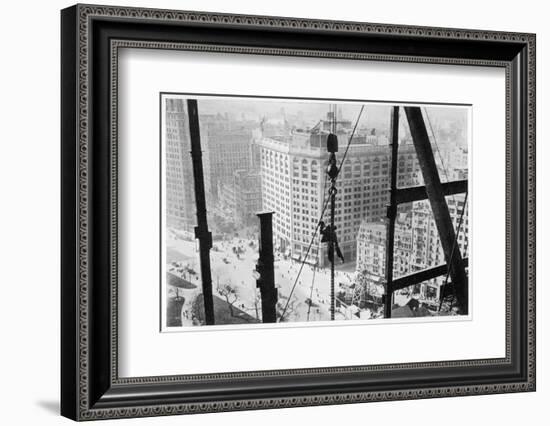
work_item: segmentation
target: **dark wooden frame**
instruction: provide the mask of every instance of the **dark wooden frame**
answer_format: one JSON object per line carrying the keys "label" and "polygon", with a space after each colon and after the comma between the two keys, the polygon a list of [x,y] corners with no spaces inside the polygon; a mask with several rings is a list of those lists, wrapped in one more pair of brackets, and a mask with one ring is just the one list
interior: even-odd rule
{"label": "dark wooden frame", "polygon": [[[80,5],[61,11],[62,80],[61,157],[62,224],[61,343],[61,414],[76,420],[267,408],[524,391],[535,390],[535,35],[527,34],[251,16]],[[506,68],[507,142],[506,194],[507,212],[507,250],[506,269],[507,331],[506,354],[504,358],[374,366],[358,366],[186,376],[119,378],[117,373],[116,278],[117,222],[116,115],[117,49],[124,46],[169,49],[209,50],[272,55],[293,55],[349,59],[493,66]]]}

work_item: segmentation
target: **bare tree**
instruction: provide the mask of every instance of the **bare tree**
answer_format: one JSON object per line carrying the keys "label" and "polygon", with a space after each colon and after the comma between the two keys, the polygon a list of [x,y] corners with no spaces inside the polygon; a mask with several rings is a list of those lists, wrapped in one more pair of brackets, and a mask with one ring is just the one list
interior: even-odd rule
{"label": "bare tree", "polygon": [[[291,300],[287,303],[288,298],[284,297],[285,296],[280,297],[278,301],[276,306],[277,314],[280,322],[288,322],[295,312],[300,303],[296,295],[293,295]],[[286,310],[284,309],[286,305]],[[284,317],[282,316],[284,312]]]}
{"label": "bare tree", "polygon": [[231,316],[236,317],[234,310],[234,304],[239,300],[238,288],[229,282],[218,286],[218,293],[224,297],[229,307],[230,312]]}

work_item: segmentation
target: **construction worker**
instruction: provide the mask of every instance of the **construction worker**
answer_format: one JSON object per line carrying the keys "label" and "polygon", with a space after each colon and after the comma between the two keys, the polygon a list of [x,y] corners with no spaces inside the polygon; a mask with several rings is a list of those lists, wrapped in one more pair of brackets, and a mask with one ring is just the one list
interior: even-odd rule
{"label": "construction worker", "polygon": [[335,225],[333,230],[330,224],[325,226],[324,221],[320,221],[320,232],[322,236],[321,242],[328,242],[329,246],[328,256],[330,263],[334,262],[332,246],[334,250],[339,258],[341,259],[342,263],[344,263],[344,258],[338,244],[336,232],[337,227]]}

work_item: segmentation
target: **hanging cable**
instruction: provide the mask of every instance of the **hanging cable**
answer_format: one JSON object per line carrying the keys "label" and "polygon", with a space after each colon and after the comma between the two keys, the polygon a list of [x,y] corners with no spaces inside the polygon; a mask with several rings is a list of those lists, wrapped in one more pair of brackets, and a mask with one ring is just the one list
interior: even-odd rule
{"label": "hanging cable", "polygon": [[[331,197],[327,197],[325,201],[320,217],[311,239],[308,246],[304,259],[303,259],[299,270],[284,308],[282,313],[279,319],[279,322],[283,320],[292,296],[297,284],[299,278],[303,269],[306,259],[307,259],[316,235],[319,229],[327,207]],[[351,134],[348,140],[347,146],[342,159],[338,168],[337,176],[338,176],[343,166],[350,145],[355,133],[362,114],[364,109],[364,105],[362,105],[360,110],[355,124]]]}
{"label": "hanging cable", "polygon": [[445,175],[448,182],[449,179],[446,166],[441,153],[437,140],[431,121],[430,117],[426,108],[424,106],[423,108],[424,114],[426,117],[435,146]]}
{"label": "hanging cable", "polygon": [[307,317],[306,321],[309,321],[310,314],[312,303],[313,305],[313,291],[315,279],[315,275],[317,264],[317,263],[314,265],[312,279],[312,283],[310,291],[309,303],[308,306]]}
{"label": "hanging cable", "polygon": [[[438,155],[447,182],[450,182],[446,165],[443,159],[438,143],[437,138],[433,129],[430,117],[426,108],[424,106],[423,110],[427,120]],[[456,205],[456,200],[454,194],[451,196],[455,205]]]}
{"label": "hanging cable", "polygon": [[[311,306],[313,302],[313,292],[315,281],[315,273],[319,263],[320,259],[320,239],[318,239],[316,248],[317,252],[317,256],[315,264],[313,268],[313,273],[311,286],[310,291],[310,302],[308,308],[307,317],[307,321],[309,321]],[[323,190],[323,198],[322,205],[324,205],[327,191],[326,190],[327,179],[325,173],[324,177]]]}
{"label": "hanging cable", "polygon": [[[465,195],[463,207],[459,219],[459,223],[458,223],[452,248],[448,263],[449,264],[444,282],[440,288],[440,302],[438,312],[441,311],[442,306],[443,302],[443,297],[445,288],[447,285],[450,273],[451,267],[451,261],[454,255],[454,253],[458,244],[457,244],[463,221],[463,217],[465,212],[468,196],[468,192],[466,192]],[[453,299],[457,296],[453,294]],[[453,287],[453,292],[454,293],[454,285]]]}

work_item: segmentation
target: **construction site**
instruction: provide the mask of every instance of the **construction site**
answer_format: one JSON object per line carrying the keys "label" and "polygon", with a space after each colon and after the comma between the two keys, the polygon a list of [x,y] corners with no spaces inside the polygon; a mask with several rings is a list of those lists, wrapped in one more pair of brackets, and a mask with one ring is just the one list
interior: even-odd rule
{"label": "construction site", "polygon": [[325,102],[286,100],[192,98],[173,96],[163,99],[162,153],[164,158],[162,263],[163,330],[210,325],[241,325],[343,321],[401,318],[467,316],[470,312],[468,272],[469,229],[468,194],[469,111],[467,107]]}

